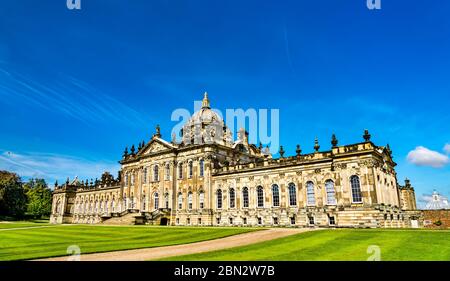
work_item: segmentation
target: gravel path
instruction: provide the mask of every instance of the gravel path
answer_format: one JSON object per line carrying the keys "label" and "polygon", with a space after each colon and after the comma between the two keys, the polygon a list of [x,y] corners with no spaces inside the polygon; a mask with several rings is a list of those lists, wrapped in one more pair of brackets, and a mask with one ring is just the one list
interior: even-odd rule
{"label": "gravel path", "polygon": [[[240,234],[218,239],[187,244],[150,248],[118,251],[102,253],[86,254],[80,256],[80,261],[141,261],[164,258],[168,257],[199,253],[219,250],[234,247],[242,246],[279,238],[303,232],[310,231],[311,229],[272,228],[272,229],[263,230]],[[67,257],[61,257],[42,259],[40,260],[51,261],[65,261],[69,258]]]}

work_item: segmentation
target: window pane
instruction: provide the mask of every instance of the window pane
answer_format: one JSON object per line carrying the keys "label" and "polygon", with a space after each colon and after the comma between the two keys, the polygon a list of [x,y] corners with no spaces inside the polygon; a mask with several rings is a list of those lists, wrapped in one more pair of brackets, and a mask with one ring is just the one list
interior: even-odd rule
{"label": "window pane", "polygon": [[264,198],[263,189],[260,185],[257,189],[257,203],[258,207],[264,207]]}
{"label": "window pane", "polygon": [[219,189],[217,192],[217,208],[220,209],[222,208],[222,191]]}
{"label": "window pane", "polygon": [[229,207],[231,208],[235,208],[235,193],[234,188],[231,188],[229,192],[230,199],[230,203],[229,201],[230,204]]}
{"label": "window pane", "polygon": [[275,207],[279,207],[279,189],[278,184],[277,186],[276,184],[272,186],[273,203],[274,208]]}
{"label": "window pane", "polygon": [[249,188],[245,187],[243,189],[243,206],[244,208],[248,208],[249,206],[249,198],[248,189]]}
{"label": "window pane", "polygon": [[290,185],[289,183],[289,200],[290,206],[296,206],[297,204],[296,192],[296,188],[295,184],[291,183]]}
{"label": "window pane", "polygon": [[307,185],[307,205],[314,206],[315,204],[314,184],[312,182],[308,182]]}
{"label": "window pane", "polygon": [[352,176],[351,179],[352,198],[352,199],[354,203],[361,203],[362,201],[362,197],[360,185],[360,181],[358,176]]}
{"label": "window pane", "polygon": [[327,204],[330,205],[335,205],[336,203],[335,193],[334,182],[331,180],[327,180],[325,184],[327,197]]}

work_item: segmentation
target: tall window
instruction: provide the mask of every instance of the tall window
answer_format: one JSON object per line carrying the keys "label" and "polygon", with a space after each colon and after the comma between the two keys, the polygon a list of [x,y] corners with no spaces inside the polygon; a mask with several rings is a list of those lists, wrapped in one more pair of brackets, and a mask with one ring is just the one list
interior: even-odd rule
{"label": "tall window", "polygon": [[157,210],[159,209],[159,196],[158,192],[155,192],[154,195],[154,209]]}
{"label": "tall window", "polygon": [[129,173],[125,174],[124,181],[125,186],[128,186],[128,174]]}
{"label": "tall window", "polygon": [[135,181],[134,173],[132,173],[131,176],[131,185],[134,185]]}
{"label": "tall window", "polygon": [[229,193],[229,207],[231,208],[235,208],[235,192],[234,188],[230,188]]}
{"label": "tall window", "polygon": [[192,192],[189,192],[188,195],[188,209],[191,210],[193,206],[193,197]]}
{"label": "tall window", "polygon": [[153,172],[153,180],[155,181],[159,181],[159,167],[158,165],[154,165]]}
{"label": "tall window", "polygon": [[165,166],[165,180],[169,180],[170,178],[170,165],[168,162]]}
{"label": "tall window", "polygon": [[142,199],[142,208],[145,212],[147,206],[146,205],[146,196],[147,195],[143,194]]}
{"label": "tall window", "polygon": [[295,184],[294,183],[290,183],[288,187],[289,195],[289,202],[290,206],[295,206],[297,205],[296,188]]}
{"label": "tall window", "polygon": [[200,191],[199,196],[199,208],[202,209],[204,208],[204,198],[205,200],[204,192],[202,191]]}
{"label": "tall window", "polygon": [[202,158],[199,162],[199,171],[200,177],[203,177],[204,175],[204,161]]}
{"label": "tall window", "polygon": [[351,180],[352,198],[352,202],[355,203],[362,203],[362,196],[361,192],[360,181],[358,176],[355,175],[351,177],[350,182]]}
{"label": "tall window", "polygon": [[275,207],[279,207],[279,203],[280,199],[279,194],[279,189],[278,185],[274,184],[272,187],[273,206]]}
{"label": "tall window", "polygon": [[328,180],[325,182],[325,186],[327,197],[327,204],[330,205],[336,205],[335,190],[334,186],[334,182],[332,180]]}
{"label": "tall window", "polygon": [[164,196],[165,202],[165,208],[168,209],[169,207],[169,195],[167,192]]}
{"label": "tall window", "polygon": [[312,206],[316,205],[315,204],[315,198],[314,187],[314,183],[310,181],[306,183],[307,195],[307,205]]}
{"label": "tall window", "polygon": [[183,199],[181,191],[179,194],[178,192],[178,209],[182,209],[182,201]]}
{"label": "tall window", "polygon": [[263,188],[260,186],[258,186],[257,189],[257,206],[261,208],[264,207],[264,195]]}
{"label": "tall window", "polygon": [[143,182],[146,183],[147,183],[147,172],[148,168],[146,167],[145,166],[143,173]]}
{"label": "tall window", "polygon": [[189,161],[188,166],[189,178],[192,178],[193,174],[193,161]]}
{"label": "tall window", "polygon": [[221,209],[222,207],[222,192],[219,188],[217,191],[217,209]]}
{"label": "tall window", "polygon": [[249,188],[245,187],[244,186],[242,194],[243,198],[243,206],[244,208],[248,208],[249,206],[249,194],[248,189]]}
{"label": "tall window", "polygon": [[181,179],[183,178],[183,164],[181,163],[179,163],[178,168],[178,178]]}

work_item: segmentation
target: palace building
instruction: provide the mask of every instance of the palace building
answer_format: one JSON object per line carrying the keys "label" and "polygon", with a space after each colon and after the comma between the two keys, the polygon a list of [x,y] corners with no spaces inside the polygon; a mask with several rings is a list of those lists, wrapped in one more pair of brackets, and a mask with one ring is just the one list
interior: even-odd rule
{"label": "palace building", "polygon": [[365,131],[361,142],[348,145],[339,145],[336,136],[331,137],[331,150],[321,152],[319,142],[315,140],[314,153],[304,154],[298,144],[295,156],[286,156],[281,145],[278,159],[274,159],[267,148],[248,143],[248,133],[240,129],[238,140],[233,140],[232,135],[219,115],[211,109],[206,92],[201,109],[194,114],[181,131],[181,141],[167,141],[162,138],[158,125],[151,140],[140,143],[136,150],[133,144],[130,150],[126,149],[120,162],[121,168],[116,178],[106,171],[99,180],[81,181],[76,178],[61,185],[55,184],[51,219],[51,223],[140,224],[210,226],[273,226],[296,227],[409,227],[418,223],[414,190],[409,181],[402,187],[398,182],[391,150],[388,146],[377,146],[372,141],[369,132]]}

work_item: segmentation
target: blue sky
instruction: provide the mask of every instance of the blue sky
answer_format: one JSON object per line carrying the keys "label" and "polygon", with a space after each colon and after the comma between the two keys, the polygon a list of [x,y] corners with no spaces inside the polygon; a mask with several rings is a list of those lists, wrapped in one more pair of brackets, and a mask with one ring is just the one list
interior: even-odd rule
{"label": "blue sky", "polygon": [[96,177],[105,169],[116,171],[124,146],[150,139],[156,124],[160,124],[164,138],[170,139],[170,130],[177,123],[170,120],[172,111],[178,108],[193,109],[193,100],[201,100],[203,91],[208,91],[213,107],[223,110],[227,108],[274,108],[280,110],[280,142],[289,154],[294,154],[296,144],[300,143],[305,153],[313,151],[314,137],[318,137],[323,149],[329,149],[331,133],[336,133],[341,144],[360,142],[363,129],[369,129],[377,145],[391,144],[400,181],[407,177],[411,179],[418,196],[436,189],[448,196],[450,191],[450,164],[444,146],[450,142],[448,105],[450,101],[450,22],[448,1],[382,0],[382,10],[367,10],[365,0],[275,1],[213,1],[81,0],[82,10],[67,10],[65,0],[9,0],[1,2],[0,17],[0,100],[2,125],[0,132],[0,169],[16,170],[25,177],[42,176],[51,181],[64,181],[67,176]]}

